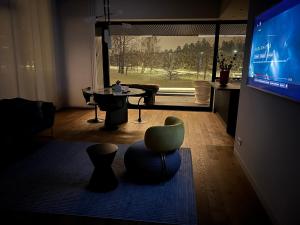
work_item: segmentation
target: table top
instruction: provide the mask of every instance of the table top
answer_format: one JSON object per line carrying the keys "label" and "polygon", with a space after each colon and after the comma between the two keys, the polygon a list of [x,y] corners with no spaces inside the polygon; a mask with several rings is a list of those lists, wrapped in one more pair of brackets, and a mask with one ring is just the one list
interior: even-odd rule
{"label": "table top", "polygon": [[91,90],[92,93],[94,93],[102,95],[106,95],[123,96],[139,96],[143,94],[145,94],[145,90],[137,88],[129,88],[128,91],[124,92],[125,91],[119,92],[113,91],[111,87],[107,88],[104,88],[96,90]]}
{"label": "table top", "polygon": [[98,143],[100,144],[95,144],[88,147],[87,150],[88,153],[98,155],[105,155],[114,153],[118,150],[118,146],[114,144],[106,143]]}
{"label": "table top", "polygon": [[229,83],[225,86],[219,85],[221,84],[217,81],[215,82],[210,82],[210,85],[214,88],[218,90],[240,90],[241,83],[239,82],[235,82]]}

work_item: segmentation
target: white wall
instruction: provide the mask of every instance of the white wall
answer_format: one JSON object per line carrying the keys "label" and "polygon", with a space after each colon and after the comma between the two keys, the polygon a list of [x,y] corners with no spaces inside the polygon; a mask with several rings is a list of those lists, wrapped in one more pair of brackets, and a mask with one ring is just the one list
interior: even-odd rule
{"label": "white wall", "polygon": [[[300,219],[299,215],[300,211],[299,203],[300,201],[300,145],[299,137],[300,131],[300,104],[288,100],[283,98],[262,92],[246,86],[246,79],[248,71],[249,52],[250,52],[252,19],[250,19],[248,28],[243,76],[243,82],[241,87],[236,137],[242,139],[242,145],[235,144],[235,152],[252,182],[254,187],[266,208],[276,223],[284,225],[300,225]],[[250,13],[253,19],[253,14],[257,14],[263,6],[259,0],[251,1],[253,9]]]}
{"label": "white wall", "polygon": [[[220,4],[220,0],[187,0],[183,1],[165,0],[110,0],[111,19],[120,20],[153,20],[165,20],[196,19],[210,19],[219,17]],[[96,7],[97,5],[96,14],[98,16],[103,16],[103,0],[96,0]]]}
{"label": "white wall", "polygon": [[94,70],[95,46],[95,26],[95,20],[93,8],[93,0],[63,0],[65,1],[56,0],[56,16],[58,17],[56,21],[57,30],[59,34],[56,41],[57,55],[59,61],[59,74],[61,85],[61,92],[64,97],[64,106],[69,106],[82,107],[86,105],[82,94],[81,89],[89,86],[93,87],[93,80],[95,69]]}
{"label": "white wall", "polygon": [[246,20],[248,15],[248,10],[249,0],[223,0],[221,5],[220,14],[220,19],[225,20]]}

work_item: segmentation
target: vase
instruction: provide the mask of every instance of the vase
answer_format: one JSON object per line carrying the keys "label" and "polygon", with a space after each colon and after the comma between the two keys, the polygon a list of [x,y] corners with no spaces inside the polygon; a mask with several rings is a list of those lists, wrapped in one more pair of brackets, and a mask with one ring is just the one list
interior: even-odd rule
{"label": "vase", "polygon": [[116,84],[112,86],[113,93],[114,92],[122,92],[122,86],[120,84]]}
{"label": "vase", "polygon": [[221,86],[226,86],[229,80],[229,74],[230,70],[221,70],[220,73],[220,79],[219,81]]}
{"label": "vase", "polygon": [[199,80],[195,80],[197,81],[194,81],[195,93],[195,103],[198,104],[204,105],[208,105],[210,100],[211,87],[208,81]]}

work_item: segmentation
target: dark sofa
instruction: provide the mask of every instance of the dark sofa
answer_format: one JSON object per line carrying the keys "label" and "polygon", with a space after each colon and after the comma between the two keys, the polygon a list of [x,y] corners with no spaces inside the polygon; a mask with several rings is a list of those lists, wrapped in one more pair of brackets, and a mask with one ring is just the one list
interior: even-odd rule
{"label": "dark sofa", "polygon": [[55,107],[52,102],[37,101],[33,101],[21,98],[14,98],[10,99],[4,99],[0,100],[0,144],[2,157],[1,158],[2,160],[6,158],[2,156],[16,155],[20,153],[24,154],[28,151],[30,143],[34,135],[35,135],[39,132],[52,127],[54,123],[55,111]]}

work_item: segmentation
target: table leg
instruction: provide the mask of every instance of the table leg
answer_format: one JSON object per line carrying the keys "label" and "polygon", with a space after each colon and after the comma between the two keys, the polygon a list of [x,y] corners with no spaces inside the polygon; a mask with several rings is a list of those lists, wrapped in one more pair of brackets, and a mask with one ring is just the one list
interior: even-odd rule
{"label": "table leg", "polygon": [[96,167],[94,170],[89,182],[88,187],[88,189],[94,192],[107,192],[115,189],[118,185],[118,181],[111,167],[107,167],[99,168]]}

